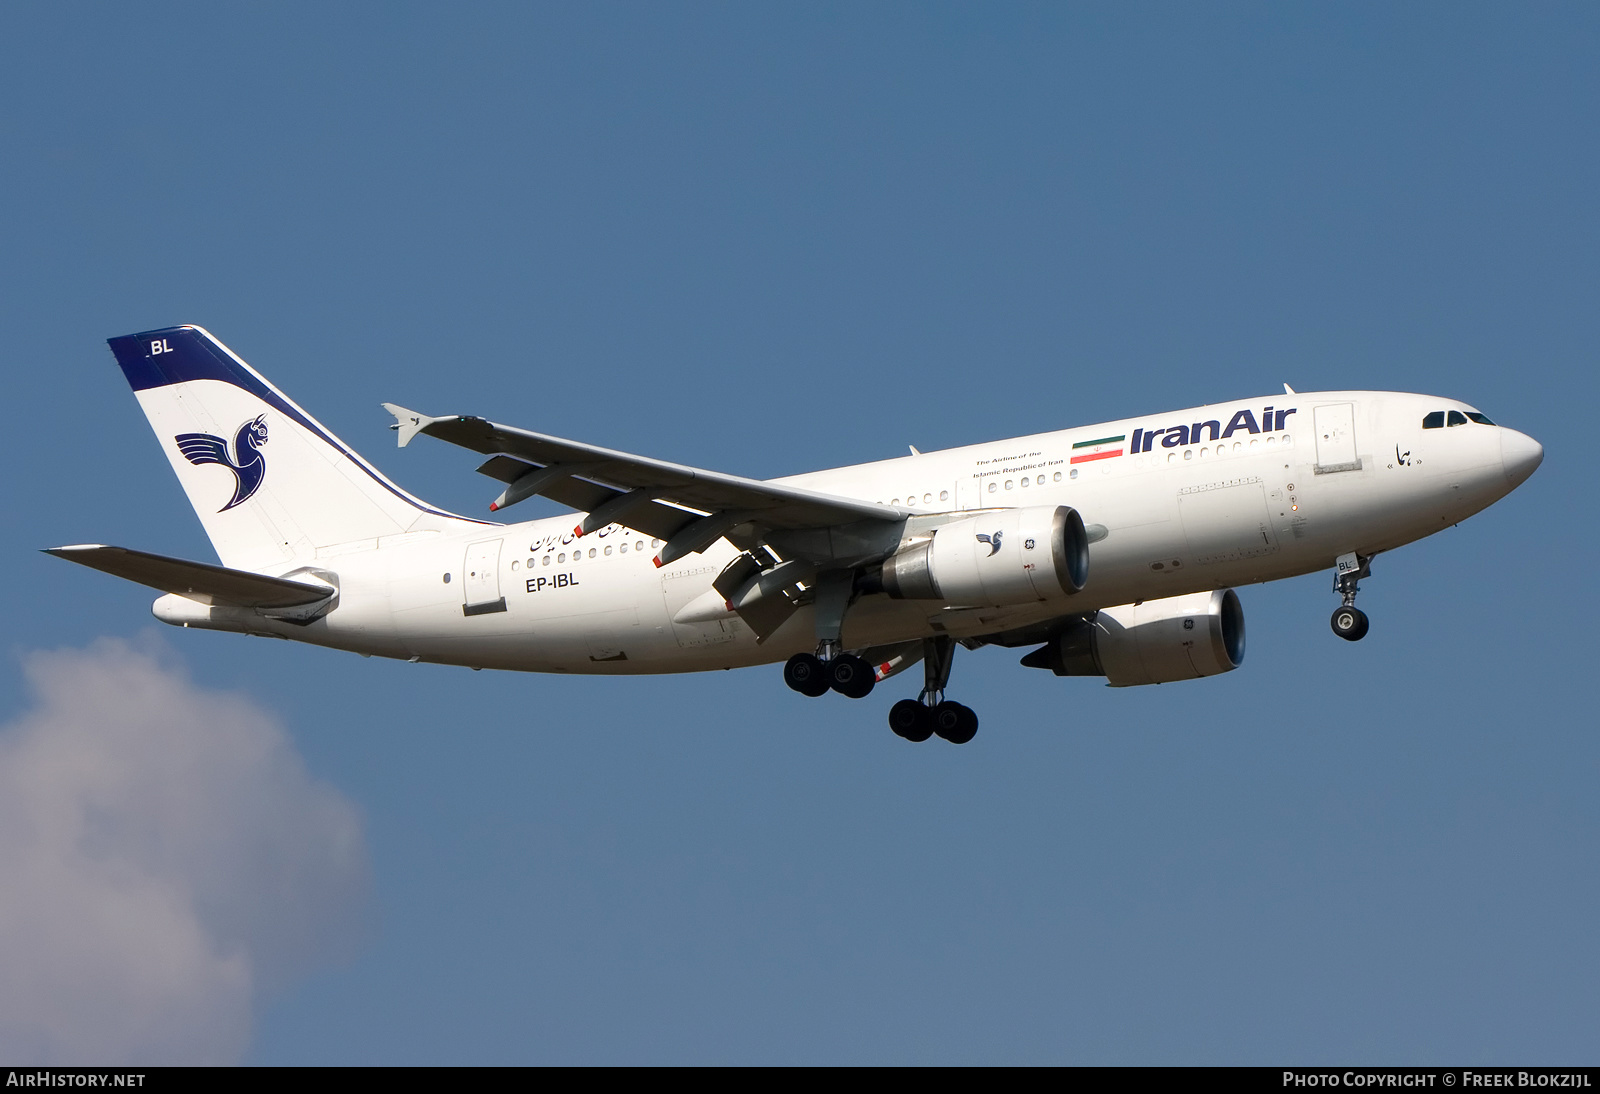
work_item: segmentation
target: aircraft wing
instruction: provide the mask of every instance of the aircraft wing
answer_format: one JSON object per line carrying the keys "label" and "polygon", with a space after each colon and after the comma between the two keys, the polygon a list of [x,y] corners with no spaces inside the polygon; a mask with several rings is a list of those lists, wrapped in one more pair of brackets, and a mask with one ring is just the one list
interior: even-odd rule
{"label": "aircraft wing", "polygon": [[169,593],[174,593],[206,605],[270,608],[282,608],[310,604],[327,599],[333,590],[328,587],[107,545],[87,544],[46,549],[46,553]]}
{"label": "aircraft wing", "polygon": [[429,417],[393,404],[383,404],[395,417],[401,447],[420,432],[492,457],[477,470],[508,485],[490,509],[501,509],[536,493],[589,514],[579,527],[585,534],[614,522],[667,541],[660,565],[704,548],[740,526],[757,525],[770,530],[814,530],[861,522],[897,522],[912,514],[908,510],[662,461],[503,425],[472,416]]}

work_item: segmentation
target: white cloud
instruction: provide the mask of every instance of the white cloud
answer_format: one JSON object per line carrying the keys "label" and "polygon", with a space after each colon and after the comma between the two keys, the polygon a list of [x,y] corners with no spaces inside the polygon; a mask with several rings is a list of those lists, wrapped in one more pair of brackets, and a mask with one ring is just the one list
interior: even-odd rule
{"label": "white cloud", "polygon": [[334,789],[310,778],[284,730],[247,697],[197,689],[181,671],[121,641],[102,640],[87,650],[36,653],[25,659],[35,707],[0,730],[0,1058],[21,1063],[223,1063],[237,1061],[248,1047],[254,1007],[263,996],[350,938],[367,880],[367,858],[358,811]]}

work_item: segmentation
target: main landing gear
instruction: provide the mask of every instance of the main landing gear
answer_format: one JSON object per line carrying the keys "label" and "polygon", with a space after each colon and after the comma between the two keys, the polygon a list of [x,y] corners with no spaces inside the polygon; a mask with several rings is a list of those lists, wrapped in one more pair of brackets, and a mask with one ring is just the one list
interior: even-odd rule
{"label": "main landing gear", "polygon": [[[862,657],[841,651],[842,621],[854,590],[855,578],[851,571],[831,571],[819,575],[814,585],[814,609],[817,640],[816,653],[795,653],[784,666],[784,681],[793,690],[814,698],[832,690],[852,699],[865,698],[877,682],[876,668]],[[943,699],[953,661],[954,641],[947,636],[923,640],[925,684],[919,699],[896,702],[888,717],[893,732],[908,740],[923,742],[935,734],[952,743],[963,744],[973,739],[978,727],[977,715],[964,705]]]}
{"label": "main landing gear", "polygon": [[865,698],[877,683],[874,667],[863,658],[840,651],[843,620],[855,588],[855,574],[850,570],[835,570],[819,575],[814,585],[814,609],[817,640],[816,653],[798,653],[789,659],[784,668],[785,683],[792,689],[810,697],[819,697],[831,689],[851,699]]}
{"label": "main landing gear", "polygon": [[1365,613],[1355,607],[1358,582],[1363,577],[1369,577],[1371,557],[1350,553],[1337,558],[1334,591],[1341,596],[1343,603],[1332,615],[1330,624],[1335,634],[1348,641],[1358,641],[1368,633],[1369,621]]}
{"label": "main landing gear", "polygon": [[[925,686],[919,698],[898,701],[891,709],[888,718],[891,729],[902,738],[920,743],[935,735],[957,745],[972,741],[978,727],[978,717],[970,708],[942,697],[949,680],[955,644],[948,636],[924,641]],[[784,681],[792,690],[816,698],[831,690],[850,698],[865,698],[876,684],[876,671],[870,663],[855,654],[835,653],[830,643],[823,643],[818,654],[802,653],[792,656],[784,666]]]}
{"label": "main landing gear", "polygon": [[791,689],[811,697],[821,696],[831,689],[849,698],[858,699],[866,697],[872,690],[876,682],[875,669],[864,658],[851,654],[841,654],[825,659],[811,653],[799,653],[790,658],[784,667],[784,681]]}
{"label": "main landing gear", "polygon": [[948,683],[953,660],[954,641],[946,636],[924,640],[925,685],[918,699],[901,700],[891,708],[888,719],[892,731],[902,738],[916,742],[926,741],[935,734],[954,744],[965,744],[973,739],[979,725],[976,713],[962,704],[944,699],[943,692]]}

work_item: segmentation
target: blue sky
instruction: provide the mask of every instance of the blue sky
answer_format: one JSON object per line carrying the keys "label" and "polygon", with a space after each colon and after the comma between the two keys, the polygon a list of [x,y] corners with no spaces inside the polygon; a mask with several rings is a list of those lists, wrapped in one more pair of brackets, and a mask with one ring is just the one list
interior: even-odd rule
{"label": "blue sky", "polygon": [[[0,289],[9,359],[5,466],[9,668],[0,674],[0,774],[46,801],[75,738],[77,710],[117,738],[191,754],[205,727],[274,759],[270,778],[218,761],[205,783],[261,791],[261,811],[206,800],[219,851],[124,861],[167,894],[227,892],[181,921],[212,972],[152,1003],[135,971],[116,986],[150,1028],[103,1016],[42,1030],[24,997],[0,998],[0,1044],[24,1053],[287,1063],[747,1062],[1556,1063],[1594,1060],[1600,1026],[1594,638],[1592,427],[1600,265],[1600,17],[1584,5],[720,6],[90,5],[6,8],[0,92]],[[1328,631],[1330,573],[1241,590],[1250,635],[1243,669],[1205,682],[1121,691],[1020,668],[1010,650],[958,655],[952,692],[984,718],[971,746],[906,746],[882,722],[895,688],[855,705],[794,696],[774,668],[663,679],[545,678],[401,664],[233,636],[173,632],[149,619],[150,593],[34,552],[84,540],[214,557],[103,343],[106,337],[186,321],[206,326],[398,481],[438,505],[479,513],[495,493],[463,453],[432,443],[396,451],[379,402],[466,413],[744,475],[776,475],[1295,388],[1382,388],[1460,397],[1545,443],[1545,466],[1515,494],[1463,525],[1379,559],[1361,595],[1373,632],[1353,646]],[[113,853],[28,843],[38,815],[0,809],[0,853],[54,872],[65,909]],[[282,888],[213,865],[226,848],[261,845],[313,863]],[[330,926],[295,934],[220,920],[214,908],[280,900]],[[188,712],[160,732],[116,714],[135,677]],[[129,764],[127,827],[181,764]],[[41,954],[36,991],[59,990],[46,941],[8,927],[0,954]],[[171,818],[152,823],[152,847],[183,844]]]}

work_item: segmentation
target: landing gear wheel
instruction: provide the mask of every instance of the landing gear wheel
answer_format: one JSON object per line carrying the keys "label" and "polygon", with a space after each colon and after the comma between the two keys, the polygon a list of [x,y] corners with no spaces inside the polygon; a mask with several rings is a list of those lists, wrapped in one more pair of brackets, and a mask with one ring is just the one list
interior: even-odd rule
{"label": "landing gear wheel", "polygon": [[952,744],[965,744],[972,740],[978,728],[978,718],[971,709],[952,701],[943,701],[933,708],[932,714],[935,733]]}
{"label": "landing gear wheel", "polygon": [[895,734],[909,741],[920,742],[928,740],[934,733],[933,711],[918,700],[906,699],[898,702],[891,708],[888,719],[891,728]]}
{"label": "landing gear wheel", "polygon": [[799,653],[789,659],[784,668],[784,681],[792,689],[810,697],[822,696],[830,687],[829,675],[823,663],[811,653]]}
{"label": "landing gear wheel", "polygon": [[872,691],[876,678],[873,667],[861,657],[845,653],[830,660],[823,667],[832,689],[851,699],[864,698]]}
{"label": "landing gear wheel", "polygon": [[1364,612],[1352,606],[1340,606],[1332,615],[1330,623],[1335,634],[1348,641],[1358,641],[1368,633],[1369,625],[1368,618]]}

